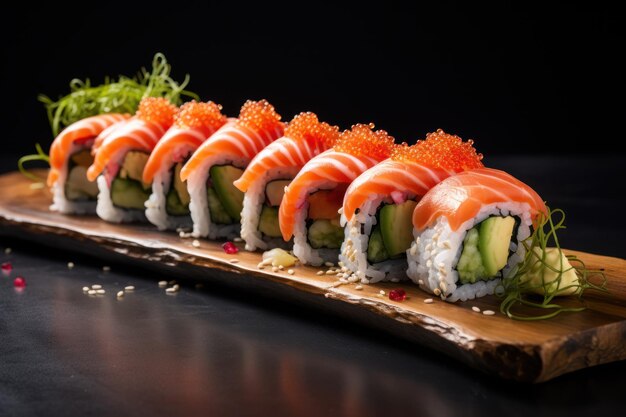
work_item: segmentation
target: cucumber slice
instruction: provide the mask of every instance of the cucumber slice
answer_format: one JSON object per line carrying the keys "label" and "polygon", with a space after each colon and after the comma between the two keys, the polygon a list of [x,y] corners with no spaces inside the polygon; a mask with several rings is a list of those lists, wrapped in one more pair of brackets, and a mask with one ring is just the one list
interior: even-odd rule
{"label": "cucumber slice", "polygon": [[277,238],[282,236],[279,225],[278,212],[278,207],[269,207],[264,205],[261,212],[258,227],[259,231],[268,236]]}
{"label": "cucumber slice", "polygon": [[488,278],[483,263],[482,257],[478,247],[479,235],[478,226],[471,229],[467,232],[463,242],[463,249],[456,268],[459,274],[459,279],[462,284],[473,283],[479,280],[484,280]]}
{"label": "cucumber slice", "polygon": [[134,180],[117,177],[113,181],[111,185],[111,199],[114,205],[121,208],[143,210],[145,209],[145,202],[149,197],[150,191],[145,189],[140,182]]}
{"label": "cucumber slice", "polygon": [[494,276],[500,270],[506,266],[508,257],[510,244],[515,224],[515,219],[510,216],[505,217],[491,217],[485,220],[480,224],[479,233],[478,245],[487,276]]}
{"label": "cucumber slice", "polygon": [[403,203],[386,205],[380,209],[380,228],[385,248],[390,258],[395,258],[403,256],[413,241],[413,230],[412,217],[414,209],[417,204],[415,201],[408,200]]}
{"label": "cucumber slice", "polygon": [[320,219],[312,222],[308,229],[308,239],[312,247],[316,249],[323,248],[323,247],[333,249],[340,248],[344,237],[344,230],[337,222],[325,219]]}
{"label": "cucumber slice", "polygon": [[231,165],[224,165],[222,166],[215,166],[211,167],[209,172],[212,183],[218,198],[226,211],[229,217],[238,222],[241,220],[241,213],[243,206],[244,193],[242,192],[233,185],[233,182],[240,178],[244,171]]}
{"label": "cucumber slice", "polygon": [[231,224],[235,221],[229,216],[217,195],[216,191],[212,187],[208,187],[207,192],[208,206],[211,217],[211,222],[218,224]]}
{"label": "cucumber slice", "polygon": [[167,195],[166,202],[166,210],[169,215],[175,216],[179,216],[188,215],[190,212],[187,204],[182,203],[179,197],[177,192],[172,188]]}
{"label": "cucumber slice", "polygon": [[382,235],[379,227],[375,226],[370,236],[368,244],[367,259],[371,264],[381,262],[389,259],[388,253],[384,245]]}

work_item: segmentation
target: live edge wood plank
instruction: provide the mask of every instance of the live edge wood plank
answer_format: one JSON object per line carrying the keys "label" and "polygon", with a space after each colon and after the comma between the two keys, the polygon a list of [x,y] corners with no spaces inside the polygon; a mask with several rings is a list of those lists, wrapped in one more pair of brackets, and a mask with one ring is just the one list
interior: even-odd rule
{"label": "live edge wood plank", "polygon": [[[358,291],[355,284],[337,285],[336,276],[317,275],[318,268],[300,266],[293,268],[296,274],[290,275],[283,271],[274,273],[269,269],[259,270],[260,254],[241,251],[235,255],[225,255],[219,242],[202,240],[199,248],[192,247],[192,239],[180,238],[176,233],[162,233],[146,225],[113,225],[92,216],[67,216],[49,211],[51,196],[47,189],[31,187],[31,182],[18,173],[0,175],[0,234],[17,236],[103,257],[122,257],[134,263],[208,281],[219,281],[242,286],[261,292],[282,293],[320,308],[351,318],[445,353],[477,369],[503,378],[531,382],[542,382],[572,371],[605,363],[626,359],[626,260],[573,251],[591,268],[605,270],[610,294],[589,293],[586,310],[580,313],[562,314],[550,320],[535,322],[523,322],[507,319],[498,312],[499,301],[495,296],[456,304],[443,302],[407,283],[365,285]],[[400,286],[407,291],[408,299],[402,302],[395,302],[379,294]],[[488,316],[472,311],[472,306],[495,311],[496,315]],[[434,298],[433,304],[424,303],[425,298]],[[238,263],[229,263],[235,257]]]}

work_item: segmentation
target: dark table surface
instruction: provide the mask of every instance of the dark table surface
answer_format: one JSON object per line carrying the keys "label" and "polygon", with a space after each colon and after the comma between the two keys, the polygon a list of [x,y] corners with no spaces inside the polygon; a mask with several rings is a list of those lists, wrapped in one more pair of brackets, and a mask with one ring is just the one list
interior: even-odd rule
{"label": "dark table surface", "polygon": [[[11,279],[0,277],[0,416],[40,415],[45,416],[117,416],[136,415],[159,416],[231,415],[238,416],[320,416],[420,415],[515,416],[519,415],[574,416],[623,412],[626,401],[626,361],[576,372],[539,385],[525,385],[493,379],[434,352],[302,306],[210,284],[198,290],[193,282],[183,281],[182,292],[168,297],[156,282],[180,277],[159,275],[120,264],[109,264],[111,272],[102,271],[103,261],[12,238],[0,237],[0,261],[13,263],[12,278],[21,274],[29,283],[23,291],[14,290]],[[626,230],[619,214],[625,202],[623,183],[619,185],[624,157],[500,157],[485,161],[490,165],[504,168],[536,188],[551,205],[566,209],[569,227],[562,236],[564,247],[623,257],[626,251],[622,238]],[[84,296],[81,287],[99,283],[108,291],[101,297]],[[128,284],[137,289],[118,301],[114,294]],[[13,156],[0,156],[5,171],[12,168]],[[76,266],[71,270],[67,265],[71,260]]]}

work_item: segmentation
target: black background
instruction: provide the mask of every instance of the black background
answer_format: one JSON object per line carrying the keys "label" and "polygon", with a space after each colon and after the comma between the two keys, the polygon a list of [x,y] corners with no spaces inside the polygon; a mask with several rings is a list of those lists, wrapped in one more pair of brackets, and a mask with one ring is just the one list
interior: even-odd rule
{"label": "black background", "polygon": [[100,82],[105,75],[132,74],[141,66],[149,66],[154,52],[163,51],[173,66],[174,77],[181,80],[187,72],[191,75],[190,88],[202,96],[222,104],[229,115],[235,115],[245,99],[268,98],[287,121],[299,111],[310,110],[344,129],[357,122],[372,122],[394,135],[398,141],[413,141],[440,127],[475,141],[484,155],[522,153],[532,154],[615,153],[615,140],[623,137],[621,124],[624,114],[623,22],[616,10],[597,1],[584,7],[572,5],[529,8],[524,3],[462,4],[445,2],[408,8],[385,1],[374,8],[294,2],[288,7],[261,2],[253,6],[233,2],[214,4],[175,1],[163,9],[154,3],[86,4],[65,10],[54,1],[25,15],[10,9],[3,11],[1,81],[4,149],[12,154],[30,151],[35,140],[47,145],[52,139],[43,107],[36,99],[38,92],[54,97],[67,93],[70,79],[76,77]]}

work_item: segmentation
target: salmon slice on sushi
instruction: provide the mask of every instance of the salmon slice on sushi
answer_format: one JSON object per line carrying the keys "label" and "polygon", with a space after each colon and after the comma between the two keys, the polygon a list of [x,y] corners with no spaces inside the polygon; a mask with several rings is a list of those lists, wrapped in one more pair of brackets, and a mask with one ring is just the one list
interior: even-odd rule
{"label": "salmon slice on sushi", "polygon": [[98,190],[97,185],[89,181],[86,174],[88,168],[93,163],[92,148],[98,139],[107,135],[131,116],[124,114],[104,114],[85,118],[76,122],[65,128],[54,140],[50,149],[50,169],[46,183],[52,188],[53,200],[51,210],[69,214],[84,214],[95,213]]}
{"label": "salmon slice on sushi", "polygon": [[544,202],[533,189],[504,171],[487,168],[481,168],[459,173],[446,179],[429,191],[418,203],[412,215],[415,239],[407,253],[409,278],[423,289],[451,302],[472,299],[493,293],[500,282],[525,258],[526,250],[522,242],[530,236],[533,224],[538,217],[548,215]]}
{"label": "salmon slice on sushi", "polygon": [[213,239],[238,237],[240,233],[244,194],[233,183],[240,178],[251,160],[268,145],[284,134],[284,124],[280,121],[281,117],[265,99],[258,101],[249,101],[244,104],[237,119],[231,119],[219,129],[194,152],[181,170],[181,180],[186,181],[190,199],[189,209],[193,223],[193,236]]}
{"label": "salmon slice on sushi", "polygon": [[177,107],[164,98],[154,98],[150,97],[142,99],[135,116],[113,131],[102,141],[96,152],[93,163],[87,171],[87,176],[90,181],[97,181],[99,191],[96,212],[103,220],[116,223],[129,222],[145,222],[145,203],[150,195],[151,185],[143,182],[143,172],[150,154],[159,140],[173,123],[174,115],[177,111]]}
{"label": "salmon slice on sushi", "polygon": [[303,264],[320,265],[325,262],[337,263],[340,248],[344,238],[344,231],[340,224],[340,212],[346,188],[363,172],[389,157],[395,139],[382,130],[374,131],[372,125],[357,124],[350,129],[341,133],[334,147],[311,159],[291,182],[285,191],[279,210],[279,224],[284,241],[294,238],[293,252]]}
{"label": "salmon slice on sushi", "polygon": [[183,105],[175,116],[173,125],[158,142],[151,154],[144,168],[142,180],[144,184],[152,184],[152,192],[146,204],[146,218],[160,230],[191,229],[192,223],[189,208],[190,197],[187,188],[187,184],[181,180],[180,173],[184,165],[194,151],[217,130],[226,123],[227,119],[221,112],[221,106],[211,102],[200,102],[192,101]]}
{"label": "salmon slice on sushi", "polygon": [[252,160],[240,178],[234,184],[244,195],[241,223],[241,236],[245,242],[246,249],[251,251],[273,247],[288,248],[291,244],[283,240],[279,225],[278,209],[282,201],[285,189],[300,170],[309,160],[333,146],[339,134],[339,128],[320,121],[314,113],[306,112],[294,117],[285,130],[284,136],[271,143]]}
{"label": "salmon slice on sushi", "polygon": [[345,218],[345,239],[342,245],[340,259],[345,267],[352,273],[351,280],[369,283],[391,280],[395,282],[406,278],[406,251],[410,246],[413,239],[412,215],[417,202],[433,187],[449,176],[464,170],[482,167],[482,155],[476,153],[472,141],[464,142],[458,137],[439,130],[412,146],[404,144],[394,147],[390,158],[364,172],[348,188],[343,203],[343,214]]}

